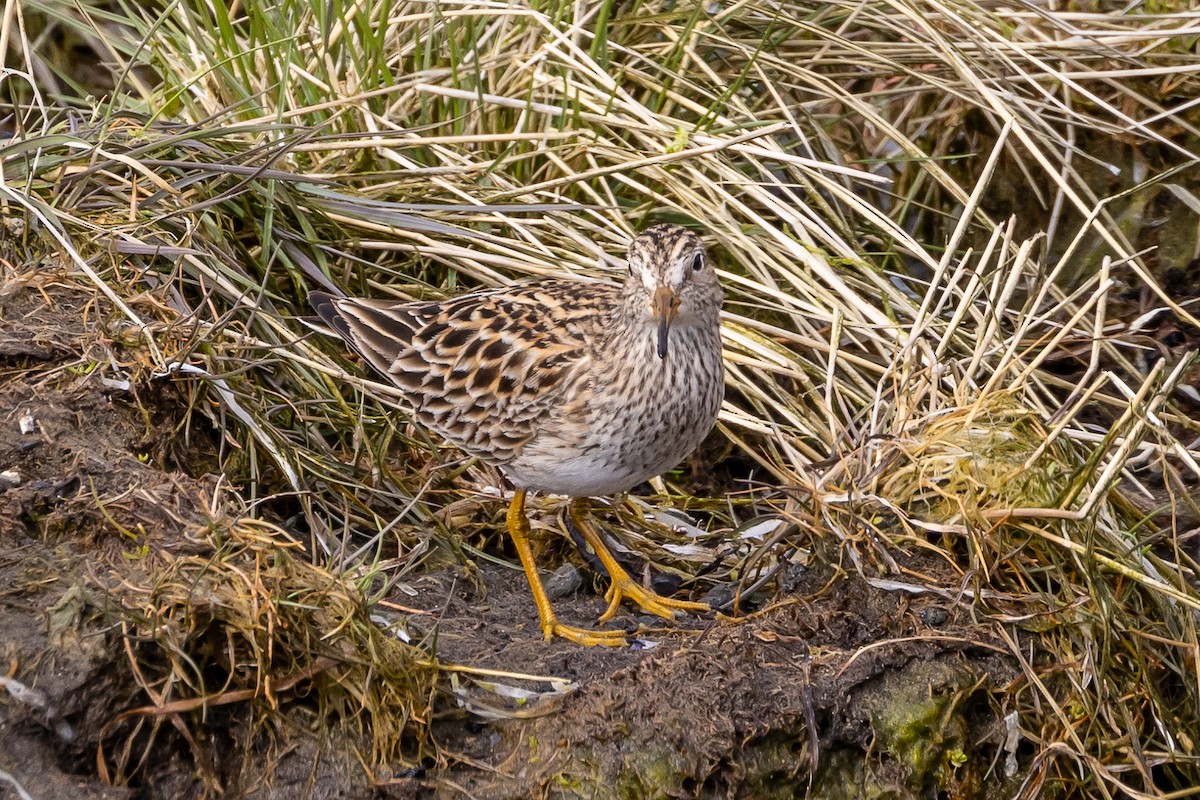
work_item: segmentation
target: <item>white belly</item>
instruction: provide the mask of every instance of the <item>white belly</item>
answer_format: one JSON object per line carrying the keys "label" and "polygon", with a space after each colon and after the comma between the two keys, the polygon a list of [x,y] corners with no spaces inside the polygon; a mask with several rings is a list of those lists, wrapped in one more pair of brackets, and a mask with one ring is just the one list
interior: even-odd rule
{"label": "white belly", "polygon": [[502,468],[517,487],[546,493],[582,497],[608,496],[626,491],[674,467],[696,448],[711,428],[711,422],[703,428],[703,434],[693,434],[688,437],[676,436],[674,446],[650,452],[598,448],[588,452],[546,452],[531,447],[519,458]]}

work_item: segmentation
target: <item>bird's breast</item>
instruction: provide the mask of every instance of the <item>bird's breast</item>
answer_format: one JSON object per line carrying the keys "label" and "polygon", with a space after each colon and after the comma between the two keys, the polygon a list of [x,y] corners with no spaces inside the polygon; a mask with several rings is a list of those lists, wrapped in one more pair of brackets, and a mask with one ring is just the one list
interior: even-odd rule
{"label": "bird's breast", "polygon": [[624,348],[622,357],[596,352],[587,385],[577,386],[547,418],[538,433],[504,469],[521,488],[575,496],[600,496],[625,491],[676,466],[700,444],[715,423],[723,395],[723,371],[717,332],[683,326],[673,329],[666,358],[658,358],[653,335],[646,336],[640,346]]}

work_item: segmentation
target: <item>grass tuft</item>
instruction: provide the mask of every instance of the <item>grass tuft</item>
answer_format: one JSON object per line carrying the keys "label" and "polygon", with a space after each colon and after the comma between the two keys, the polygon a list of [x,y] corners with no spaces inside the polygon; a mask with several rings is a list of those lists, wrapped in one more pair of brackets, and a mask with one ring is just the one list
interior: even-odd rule
{"label": "grass tuft", "polygon": [[[120,623],[133,676],[150,703],[124,712],[108,723],[97,758],[103,779],[119,785],[145,779],[162,721],[170,721],[188,744],[197,769],[214,769],[208,779],[219,780],[218,758],[226,745],[250,752],[267,742],[277,758],[295,737],[297,719],[311,718],[312,735],[328,736],[335,728],[363,744],[371,764],[420,763],[424,753],[424,728],[428,724],[435,672],[420,649],[391,637],[372,620],[372,606],[354,581],[313,565],[298,542],[274,525],[244,517],[224,524],[214,523],[198,542],[213,545],[209,552],[165,557],[139,586],[126,581],[116,595],[121,607],[109,613]],[[210,751],[213,737],[242,736],[242,742],[221,742],[216,752]],[[279,727],[286,717],[293,726]]]}

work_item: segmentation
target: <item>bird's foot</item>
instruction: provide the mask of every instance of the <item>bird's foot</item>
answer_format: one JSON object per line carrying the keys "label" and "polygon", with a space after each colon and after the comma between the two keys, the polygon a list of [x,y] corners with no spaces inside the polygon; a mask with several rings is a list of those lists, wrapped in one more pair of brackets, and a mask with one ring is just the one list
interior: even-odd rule
{"label": "bird's foot", "polygon": [[668,619],[674,619],[676,611],[709,611],[710,607],[704,603],[674,599],[661,596],[637,583],[621,568],[614,574],[610,568],[611,584],[605,595],[608,605],[607,610],[599,617],[599,622],[604,623],[611,619],[616,613],[622,601],[627,598],[641,608],[644,612]]}
{"label": "bird's foot", "polygon": [[676,611],[710,611],[708,604],[663,597],[635,582],[612,554],[597,531],[591,525],[588,518],[588,503],[586,498],[573,498],[568,509],[568,520],[593,551],[609,575],[611,583],[605,597],[609,605],[599,619],[601,623],[607,622],[615,615],[622,601],[628,598],[645,612],[667,619],[674,619]]}
{"label": "bird's foot", "polygon": [[563,624],[554,619],[546,620],[542,619],[542,629],[546,640],[556,637],[564,638],[577,644],[586,646],[625,647],[628,643],[627,636],[624,631],[616,630],[592,630]]}
{"label": "bird's foot", "polygon": [[537,570],[528,540],[530,532],[524,509],[525,492],[519,488],[515,493],[509,508],[507,520],[509,532],[529,582],[539,617],[540,625],[546,641],[556,636],[584,646],[606,646],[619,647],[627,644],[625,632],[619,631],[601,631],[579,628],[559,623]]}

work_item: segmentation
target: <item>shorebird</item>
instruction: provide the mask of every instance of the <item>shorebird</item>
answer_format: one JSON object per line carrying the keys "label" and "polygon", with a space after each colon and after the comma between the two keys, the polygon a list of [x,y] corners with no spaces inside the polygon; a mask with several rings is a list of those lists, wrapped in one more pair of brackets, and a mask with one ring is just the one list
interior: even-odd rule
{"label": "shorebird", "polygon": [[515,486],[506,525],[529,581],[545,638],[557,636],[585,645],[622,645],[625,632],[579,628],[560,623],[552,608],[531,553],[525,503],[527,491],[570,496],[569,517],[609,574],[608,605],[599,622],[609,622],[625,598],[649,613],[670,619],[678,611],[708,611],[706,604],[662,597],[633,580],[613,556],[588,519],[588,498],[623,493],[677,465],[699,445],[714,425],[724,393],[719,318],[723,292],[699,235],[677,225],[657,225],[635,237],[628,248],[628,275],[623,285],[577,280],[548,280],[471,293],[442,301],[410,302],[347,298],[314,291],[310,302],[324,322],[397,389],[403,406],[417,422],[460,449],[502,469]]}

